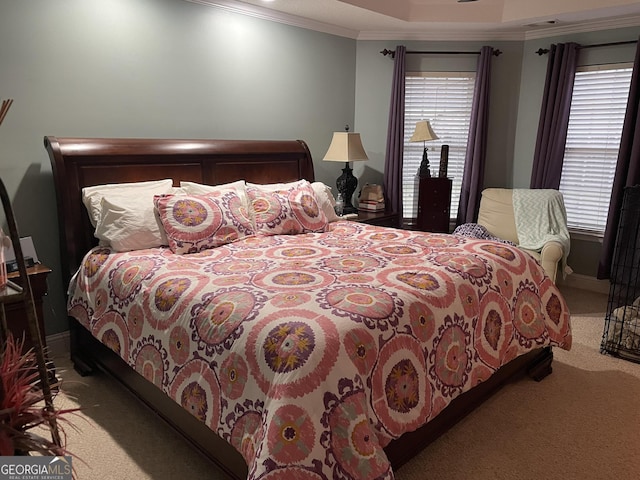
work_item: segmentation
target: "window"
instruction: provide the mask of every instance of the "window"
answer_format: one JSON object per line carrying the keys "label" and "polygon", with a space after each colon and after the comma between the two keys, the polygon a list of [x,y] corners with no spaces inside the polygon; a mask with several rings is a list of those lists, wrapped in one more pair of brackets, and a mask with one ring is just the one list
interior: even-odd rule
{"label": "window", "polygon": [[632,66],[628,64],[618,64],[593,67],[580,67],[576,74],[572,99],[560,189],[563,194],[567,215],[567,222],[570,230],[591,235],[602,236],[605,229],[628,95],[632,70]]}
{"label": "window", "polygon": [[[427,146],[431,174],[436,177],[439,171],[440,149],[443,144],[449,145],[449,155],[447,176],[453,179],[451,214],[455,219],[457,214],[466,150],[475,83],[475,72],[422,72],[406,74],[405,91],[405,121],[402,189],[403,193],[403,209],[405,218],[415,218],[417,213],[414,203],[418,193],[415,187],[415,177],[422,159],[423,147]],[[421,142],[409,142],[416,123],[421,120],[429,120],[439,140],[427,142],[424,146]]]}

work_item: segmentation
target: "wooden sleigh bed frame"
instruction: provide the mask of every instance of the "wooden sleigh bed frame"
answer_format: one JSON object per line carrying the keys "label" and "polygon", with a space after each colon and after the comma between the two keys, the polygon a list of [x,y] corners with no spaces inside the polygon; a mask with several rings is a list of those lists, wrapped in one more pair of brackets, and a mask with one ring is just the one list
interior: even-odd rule
{"label": "wooden sleigh bed frame", "polygon": [[[93,235],[93,229],[81,199],[82,187],[95,185],[172,178],[175,185],[185,181],[216,185],[243,179],[255,183],[285,182],[301,179],[314,180],[313,162],[308,147],[303,141],[125,139],[63,138],[48,136],[43,140],[51,161],[57,198],[63,281],[67,284],[80,265],[85,253],[98,243]],[[232,478],[241,479],[247,477],[247,466],[241,455],[231,446],[129,366],[116,354],[101,343],[74,319],[70,317],[71,357],[75,367],[83,376],[97,369],[106,372],[121,383]],[[394,470],[405,463],[508,382],[526,375],[539,381],[551,372],[552,350],[546,346],[519,357],[503,367],[489,379],[457,398],[427,425],[390,443],[385,450]]]}

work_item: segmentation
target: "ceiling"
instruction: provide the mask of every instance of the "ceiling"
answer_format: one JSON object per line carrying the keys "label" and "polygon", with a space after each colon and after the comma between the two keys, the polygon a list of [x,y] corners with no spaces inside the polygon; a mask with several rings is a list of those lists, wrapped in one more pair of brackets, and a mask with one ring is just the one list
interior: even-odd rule
{"label": "ceiling", "polygon": [[588,31],[640,25],[640,1],[620,0],[481,0],[460,2],[456,0],[218,0],[186,0],[191,2],[219,7],[245,14],[311,29],[358,39],[431,40],[483,40],[488,39],[519,40],[545,37],[569,32]]}

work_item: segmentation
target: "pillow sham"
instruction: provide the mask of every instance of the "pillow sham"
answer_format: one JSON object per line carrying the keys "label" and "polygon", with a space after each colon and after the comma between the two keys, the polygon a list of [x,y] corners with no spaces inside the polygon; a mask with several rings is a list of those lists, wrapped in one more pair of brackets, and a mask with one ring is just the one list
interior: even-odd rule
{"label": "pillow sham", "polygon": [[161,223],[167,236],[170,249],[177,254],[195,253],[203,250],[220,246],[254,234],[253,226],[247,211],[246,204],[235,189],[229,188],[202,195],[189,194],[185,195],[162,195],[154,197],[154,203]]}
{"label": "pillow sham", "polygon": [[95,228],[101,216],[101,204],[102,198],[108,195],[111,202],[119,203],[122,205],[144,205],[147,203],[153,207],[153,197],[156,195],[172,193],[172,179],[167,179],[163,180],[100,185],[82,188],[82,200],[88,212],[90,220]]}
{"label": "pillow sham", "polygon": [[327,218],[319,204],[311,184],[306,179],[286,184],[279,184],[261,185],[247,183],[246,191],[248,196],[251,215],[256,233],[264,235],[293,234],[324,231],[328,223]]}
{"label": "pillow sham", "polygon": [[102,198],[101,203],[100,218],[96,226],[95,235],[100,241],[100,245],[109,246],[114,250],[120,252],[158,247],[168,245],[168,240],[159,219],[155,214],[153,200],[148,199],[133,206],[130,202],[117,197],[113,198],[107,195]]}

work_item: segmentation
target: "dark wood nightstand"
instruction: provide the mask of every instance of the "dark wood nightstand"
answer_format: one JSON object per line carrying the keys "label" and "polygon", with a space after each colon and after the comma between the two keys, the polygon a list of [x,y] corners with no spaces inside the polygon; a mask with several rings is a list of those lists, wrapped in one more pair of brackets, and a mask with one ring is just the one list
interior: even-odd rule
{"label": "dark wood nightstand", "polygon": [[417,183],[419,189],[417,209],[416,229],[421,231],[445,233],[449,233],[450,215],[450,209],[452,186],[452,179],[440,177],[428,177],[424,178],[419,178]]}
{"label": "dark wood nightstand", "polygon": [[[43,305],[43,297],[48,294],[47,277],[51,270],[43,264],[37,264],[32,267],[27,268],[28,275],[35,307],[42,344],[46,352],[45,330],[44,326]],[[8,301],[4,306],[5,310],[8,328],[15,338],[25,338],[24,349],[30,349],[33,345],[28,332],[27,319],[27,313],[25,309],[25,303],[21,301],[13,302]],[[8,274],[8,279],[20,285],[20,278],[18,272],[13,272]]]}
{"label": "dark wood nightstand", "polygon": [[360,211],[359,209],[357,218],[351,219],[354,221],[380,226],[399,228],[400,226],[400,219],[399,214],[390,211],[374,212]]}

